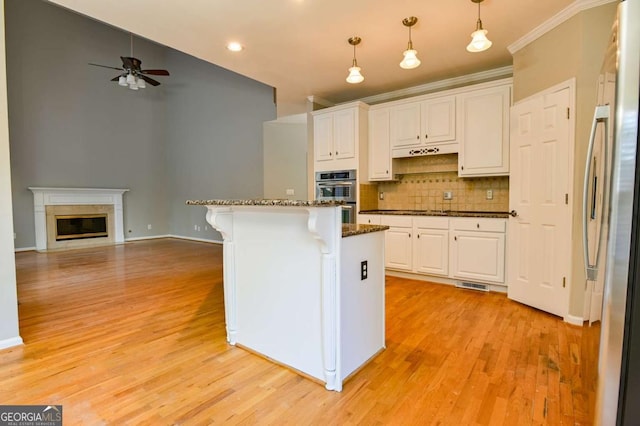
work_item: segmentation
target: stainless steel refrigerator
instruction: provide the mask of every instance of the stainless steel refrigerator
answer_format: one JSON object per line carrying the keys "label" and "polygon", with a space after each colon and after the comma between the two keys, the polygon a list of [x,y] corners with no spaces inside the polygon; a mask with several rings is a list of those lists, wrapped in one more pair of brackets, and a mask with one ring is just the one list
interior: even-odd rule
{"label": "stainless steel refrigerator", "polygon": [[584,231],[585,260],[588,280],[594,283],[601,279],[603,283],[601,297],[601,326],[595,423],[603,425],[637,425],[640,421],[640,229],[639,225],[640,205],[640,174],[637,160],[639,87],[640,73],[640,0],[624,0],[619,3],[616,22],[599,81],[599,100],[595,112],[587,158],[587,165],[585,174]]}

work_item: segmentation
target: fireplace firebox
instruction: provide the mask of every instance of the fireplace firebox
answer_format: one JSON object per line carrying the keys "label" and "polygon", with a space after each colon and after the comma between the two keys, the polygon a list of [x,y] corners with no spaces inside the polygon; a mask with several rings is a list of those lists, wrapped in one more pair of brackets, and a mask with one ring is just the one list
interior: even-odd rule
{"label": "fireplace firebox", "polygon": [[74,215],[56,216],[56,241],[60,241],[93,238],[101,238],[108,237],[107,218],[107,214],[87,214],[83,215]]}

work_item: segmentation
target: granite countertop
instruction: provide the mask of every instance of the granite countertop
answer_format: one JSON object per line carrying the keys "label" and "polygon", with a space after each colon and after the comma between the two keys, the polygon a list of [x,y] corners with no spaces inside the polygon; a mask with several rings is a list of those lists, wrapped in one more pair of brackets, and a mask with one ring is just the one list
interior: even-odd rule
{"label": "granite countertop", "polygon": [[342,238],[347,237],[376,232],[384,231],[390,228],[389,226],[383,225],[376,225],[354,224],[342,224]]}
{"label": "granite countertop", "polygon": [[229,206],[268,206],[301,207],[334,207],[346,204],[342,201],[329,201],[307,200],[274,199],[248,199],[244,200],[236,199],[220,199],[216,200],[187,200],[186,205],[206,205]]}
{"label": "granite countertop", "polygon": [[394,215],[428,216],[460,217],[500,218],[509,218],[509,212],[487,211],[464,211],[442,210],[365,210],[358,213],[363,214]]}

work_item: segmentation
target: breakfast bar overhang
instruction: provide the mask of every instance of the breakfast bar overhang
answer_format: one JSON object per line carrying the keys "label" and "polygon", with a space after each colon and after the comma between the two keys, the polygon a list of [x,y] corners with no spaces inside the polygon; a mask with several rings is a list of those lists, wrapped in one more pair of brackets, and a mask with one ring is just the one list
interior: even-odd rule
{"label": "breakfast bar overhang", "polygon": [[323,383],[328,390],[341,391],[344,380],[385,348],[384,293],[384,234],[385,226],[367,225],[342,225],[341,203],[330,202],[283,200],[200,200],[186,202],[190,205],[203,205],[207,207],[206,220],[223,236],[224,296],[227,341],[262,355]]}

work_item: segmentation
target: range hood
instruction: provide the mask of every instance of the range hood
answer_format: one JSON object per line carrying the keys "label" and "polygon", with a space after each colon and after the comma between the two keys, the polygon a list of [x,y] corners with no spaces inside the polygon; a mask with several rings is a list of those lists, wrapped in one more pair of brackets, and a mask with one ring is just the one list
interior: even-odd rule
{"label": "range hood", "polygon": [[410,147],[392,148],[392,158],[403,158],[421,156],[432,155],[447,154],[458,153],[458,143],[449,141],[448,142],[438,143],[432,143],[427,145],[423,145]]}

